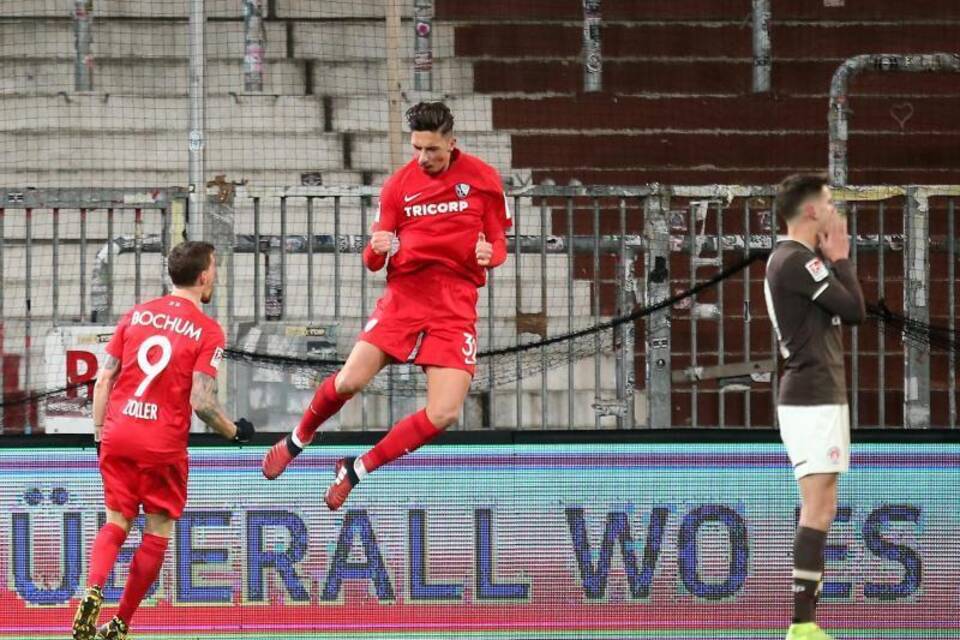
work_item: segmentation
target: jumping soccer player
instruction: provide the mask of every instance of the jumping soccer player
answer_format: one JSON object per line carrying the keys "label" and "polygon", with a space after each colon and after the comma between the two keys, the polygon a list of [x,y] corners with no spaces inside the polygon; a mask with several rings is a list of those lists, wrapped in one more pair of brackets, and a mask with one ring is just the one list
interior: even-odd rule
{"label": "jumping soccer player", "polygon": [[379,210],[363,260],[372,272],[387,266],[387,286],[342,369],[322,382],[295,430],[276,444],[264,457],[262,468],[265,477],[275,480],[312,439],[321,424],[337,412],[353,395],[361,391],[383,367],[392,362],[413,362],[424,368],[427,379],[427,407],[399,421],[371,450],[357,458],[343,458],[336,463],[334,480],[324,496],[329,510],[339,509],[351,491],[368,473],[426,444],[458,419],[475,370],[478,345],[476,328],[478,288],[486,283],[486,270],[501,265],[506,259],[505,231],[512,223],[497,170],[456,148],[453,115],[442,102],[416,104],[406,112],[415,157],[388,179],[381,192]]}
{"label": "jumping soccer player", "polygon": [[835,208],[826,177],[818,175],[796,175],[783,180],[778,189],[775,206],[786,222],[788,239],[777,245],[768,260],[765,281],[765,300],[784,362],[777,411],[780,431],[800,489],[801,509],[794,545],[793,585],[794,615],[786,640],[830,640],[829,636],[815,623],[815,612],[823,573],[825,540],[836,513],[838,474],[849,470],[850,429],[841,324],[858,325],[865,317],[864,297],[849,255],[850,245],[846,221]]}
{"label": "jumping soccer player", "polygon": [[[80,603],[73,622],[74,640],[125,640],[133,614],[159,573],[175,521],[180,517],[186,500],[188,469],[187,443],[192,409],[210,427],[233,442],[248,443],[255,429],[245,418],[233,423],[227,418],[217,398],[217,371],[223,356],[224,334],[217,322],[200,311],[202,304],[211,301],[216,277],[214,246],[201,242],[184,242],[170,251],[168,269],[174,288],[172,294],[135,306],[120,321],[106,349],[107,357],[98,373],[93,400],[93,418],[105,498],[107,520],[93,543],[86,593]],[[97,631],[96,624],[103,601],[102,588],[142,504],[146,519],[142,541],[133,558],[117,615]]]}

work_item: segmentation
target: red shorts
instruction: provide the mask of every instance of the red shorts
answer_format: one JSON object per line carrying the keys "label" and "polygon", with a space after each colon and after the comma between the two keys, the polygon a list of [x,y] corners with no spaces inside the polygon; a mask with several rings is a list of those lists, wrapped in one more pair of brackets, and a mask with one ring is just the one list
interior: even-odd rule
{"label": "red shorts", "polygon": [[103,452],[99,461],[99,465],[104,487],[105,505],[110,509],[121,513],[128,519],[133,519],[139,514],[141,504],[145,514],[165,514],[174,519],[178,519],[182,514],[187,496],[188,462],[185,457],[181,462],[170,464],[143,463],[132,459]]}
{"label": "red shorts", "polygon": [[438,277],[434,271],[406,277],[388,283],[384,293],[378,301],[358,339],[373,344],[398,362],[412,362],[422,367],[433,366],[465,370],[472,376],[475,371],[478,346],[476,330],[478,290],[476,284],[459,278]]}

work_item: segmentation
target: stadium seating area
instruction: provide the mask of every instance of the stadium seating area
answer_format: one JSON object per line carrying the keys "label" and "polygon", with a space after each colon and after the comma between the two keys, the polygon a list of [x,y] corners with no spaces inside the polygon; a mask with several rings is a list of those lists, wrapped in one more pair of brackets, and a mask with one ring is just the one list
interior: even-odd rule
{"label": "stadium seating area", "polygon": [[[823,169],[827,160],[827,94],[832,73],[845,57],[866,52],[913,53],[955,50],[960,37],[960,8],[951,0],[919,4],[880,0],[869,3],[772,1],[772,92],[751,92],[752,34],[749,0],[627,1],[603,4],[603,91],[583,93],[582,3],[572,0],[436,0],[433,28],[434,92],[427,94],[412,91],[412,0],[405,0],[402,46],[404,101],[433,97],[447,99],[456,114],[461,145],[493,163],[510,183],[643,184],[769,183],[790,171]],[[105,187],[184,186],[187,181],[188,79],[187,0],[144,2],[105,0],[95,3],[93,47],[94,91],[74,92],[74,4],[65,0],[9,0],[0,4],[0,186]],[[208,0],[206,134],[208,173],[257,186],[292,186],[319,174],[325,185],[380,184],[388,172],[384,3],[372,0],[343,3],[285,0],[266,1],[264,91],[254,95],[243,91],[244,18],[241,0]],[[960,81],[952,76],[866,73],[852,83],[849,179],[851,183],[960,183],[955,117],[960,110]],[[569,269],[562,256],[552,261],[545,285],[533,264],[520,280],[536,289],[559,290]],[[359,232],[359,207],[352,201],[342,210],[351,232]],[[496,295],[512,302],[516,278],[506,276]],[[249,202],[239,209],[238,232],[250,232]],[[591,288],[580,282],[577,305],[589,310]],[[265,214],[263,233],[278,233],[277,212]],[[300,259],[291,257],[292,285],[305,278]],[[104,230],[91,227],[91,265]],[[539,234],[538,216],[528,216],[521,231]],[[578,279],[592,280],[592,264],[576,264]],[[129,268],[121,265],[116,282],[128,292]],[[605,313],[612,309],[611,284],[600,294]],[[353,267],[344,271],[345,285],[352,288],[360,276]],[[238,287],[252,283],[252,268],[242,268]],[[291,204],[291,219],[303,220],[302,204]],[[7,295],[16,297],[24,283],[11,280]],[[6,237],[24,233],[11,218]],[[359,314],[358,299],[345,300],[351,314]],[[530,312],[541,311],[537,292]],[[118,232],[129,233],[133,224],[122,223]],[[554,214],[551,231],[564,222]],[[940,23],[926,20],[935,11]]]}

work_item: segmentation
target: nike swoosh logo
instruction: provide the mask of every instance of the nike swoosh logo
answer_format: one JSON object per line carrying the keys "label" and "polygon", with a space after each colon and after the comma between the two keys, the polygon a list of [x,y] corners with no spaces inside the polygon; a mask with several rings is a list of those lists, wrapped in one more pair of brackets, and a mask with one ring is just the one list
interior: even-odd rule
{"label": "nike swoosh logo", "polygon": [[422,193],[423,192],[419,192],[415,194],[410,196],[404,196],[403,199],[405,203],[408,203],[418,198]]}

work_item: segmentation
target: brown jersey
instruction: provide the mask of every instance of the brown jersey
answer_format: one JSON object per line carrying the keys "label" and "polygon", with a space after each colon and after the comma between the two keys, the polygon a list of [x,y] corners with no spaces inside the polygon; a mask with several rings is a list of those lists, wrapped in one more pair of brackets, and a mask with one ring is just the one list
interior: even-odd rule
{"label": "brown jersey", "polygon": [[784,362],[778,401],[783,405],[847,404],[841,324],[859,324],[865,317],[864,298],[852,263],[848,260],[841,260],[829,266],[814,250],[795,240],[787,240],[777,245],[768,259],[764,287],[766,303]]}

